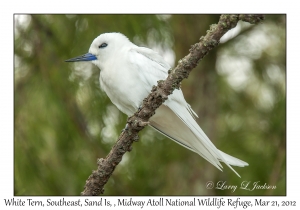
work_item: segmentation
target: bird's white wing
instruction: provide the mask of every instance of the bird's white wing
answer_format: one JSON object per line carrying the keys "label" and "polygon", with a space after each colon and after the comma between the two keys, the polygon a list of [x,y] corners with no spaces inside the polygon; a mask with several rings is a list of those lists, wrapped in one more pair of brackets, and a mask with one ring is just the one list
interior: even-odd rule
{"label": "bird's white wing", "polygon": [[[165,80],[168,75],[168,71],[171,67],[158,53],[150,49],[143,47],[136,47],[131,49],[129,55],[129,59],[132,65],[135,65],[138,70],[137,74],[138,74],[140,79],[146,87],[150,88],[148,93],[150,93],[151,89],[153,85],[157,85],[157,80]],[[192,110],[190,105],[185,101],[182,91],[176,89],[171,96],[169,96],[170,99],[175,100],[183,105],[193,116],[198,117],[196,113]]]}
{"label": "bird's white wing", "polygon": [[[156,110],[156,114],[150,118],[150,125],[155,129],[181,145],[197,153],[221,170],[222,166],[219,161],[223,162],[235,172],[239,176],[230,165],[241,166],[249,165],[247,163],[224,153],[217,149],[209,139],[197,123],[192,116],[194,113],[189,104],[185,100],[181,90],[175,89],[172,95],[170,95],[163,105]],[[157,81],[166,79],[168,71],[170,67],[163,59],[162,57],[150,49],[137,47],[130,50],[130,60],[136,67],[140,79],[148,89],[149,93],[152,87],[152,86],[157,84]]]}
{"label": "bird's white wing", "polygon": [[160,65],[164,69],[162,70],[166,75],[168,70],[171,68],[169,64],[163,59],[163,57],[156,52],[148,48],[142,47],[136,47],[138,48],[133,48],[132,51],[134,51],[144,56],[154,62]]}
{"label": "bird's white wing", "polygon": [[146,87],[150,87],[149,92],[150,92],[153,85],[156,85],[158,80],[163,80],[167,78],[168,74],[167,72],[170,67],[159,54],[152,50],[147,48],[141,47],[135,47],[130,50],[128,54],[129,56],[129,61],[131,62],[131,66],[135,66],[135,69],[139,72],[135,72],[139,75],[140,80],[143,82]]}

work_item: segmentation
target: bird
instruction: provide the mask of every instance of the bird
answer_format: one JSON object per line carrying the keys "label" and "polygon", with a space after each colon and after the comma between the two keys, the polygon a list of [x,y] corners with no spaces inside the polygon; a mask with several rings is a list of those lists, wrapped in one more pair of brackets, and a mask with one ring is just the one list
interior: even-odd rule
{"label": "bird", "polygon": [[[131,116],[141,107],[143,101],[150,93],[153,86],[157,84],[157,81],[166,79],[171,66],[165,61],[161,55],[151,49],[144,47],[140,47],[131,42],[126,36],[121,33],[116,32],[102,33],[92,41],[88,53],[66,60],[66,62],[90,62],[97,66],[100,70],[99,80],[101,89],[105,92],[115,106],[126,115]],[[181,89],[175,89],[165,102],[156,110],[154,115],[149,120],[149,126],[184,147],[200,155],[217,168],[222,171],[223,166],[220,162],[226,164],[237,176],[241,176],[230,166],[237,166],[241,167],[248,166],[248,163],[227,154],[216,148],[195,120],[197,115],[186,101]]]}

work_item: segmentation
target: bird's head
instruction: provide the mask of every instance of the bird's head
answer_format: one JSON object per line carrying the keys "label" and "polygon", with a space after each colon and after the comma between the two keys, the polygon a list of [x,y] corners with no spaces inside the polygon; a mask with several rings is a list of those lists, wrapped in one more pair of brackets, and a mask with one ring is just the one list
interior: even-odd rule
{"label": "bird's head", "polygon": [[92,61],[97,67],[98,65],[99,69],[106,61],[112,59],[116,59],[116,55],[123,49],[132,44],[128,39],[127,37],[120,33],[104,33],[95,38],[91,45],[89,49],[89,52],[83,55],[73,58],[66,60],[66,62]]}

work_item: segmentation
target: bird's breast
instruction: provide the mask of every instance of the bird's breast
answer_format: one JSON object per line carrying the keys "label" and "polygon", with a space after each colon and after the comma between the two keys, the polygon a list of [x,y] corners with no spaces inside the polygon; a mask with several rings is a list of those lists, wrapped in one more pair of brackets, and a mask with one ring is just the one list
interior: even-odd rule
{"label": "bird's breast", "polygon": [[129,116],[133,115],[142,104],[143,99],[150,93],[151,87],[147,88],[140,80],[137,75],[130,71],[130,69],[123,68],[119,69],[111,68],[109,69],[101,70],[100,76],[99,81],[100,79],[100,85],[112,102],[112,103],[116,105],[118,109]]}

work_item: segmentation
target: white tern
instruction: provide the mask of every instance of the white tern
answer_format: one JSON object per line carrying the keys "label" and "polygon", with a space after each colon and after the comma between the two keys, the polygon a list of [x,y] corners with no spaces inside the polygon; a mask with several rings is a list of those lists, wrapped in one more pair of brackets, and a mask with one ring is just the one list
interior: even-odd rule
{"label": "white tern", "polygon": [[[121,111],[129,116],[133,115],[142,104],[144,98],[148,96],[152,89],[153,85],[157,85],[157,80],[166,80],[170,66],[159,54],[152,50],[144,47],[139,47],[131,42],[127,37],[120,33],[104,33],[95,38],[91,45],[87,54],[67,60],[67,62],[90,61],[100,69],[100,85],[112,102]],[[156,111],[149,121],[151,127],[158,131],[182,146],[198,154],[222,171],[220,161],[224,162],[231,169],[240,177],[239,175],[231,166],[237,166],[241,167],[249,165],[247,163],[229,155],[217,149],[200,127],[195,120],[196,114],[185,100],[181,90],[176,89],[168,98]]]}

